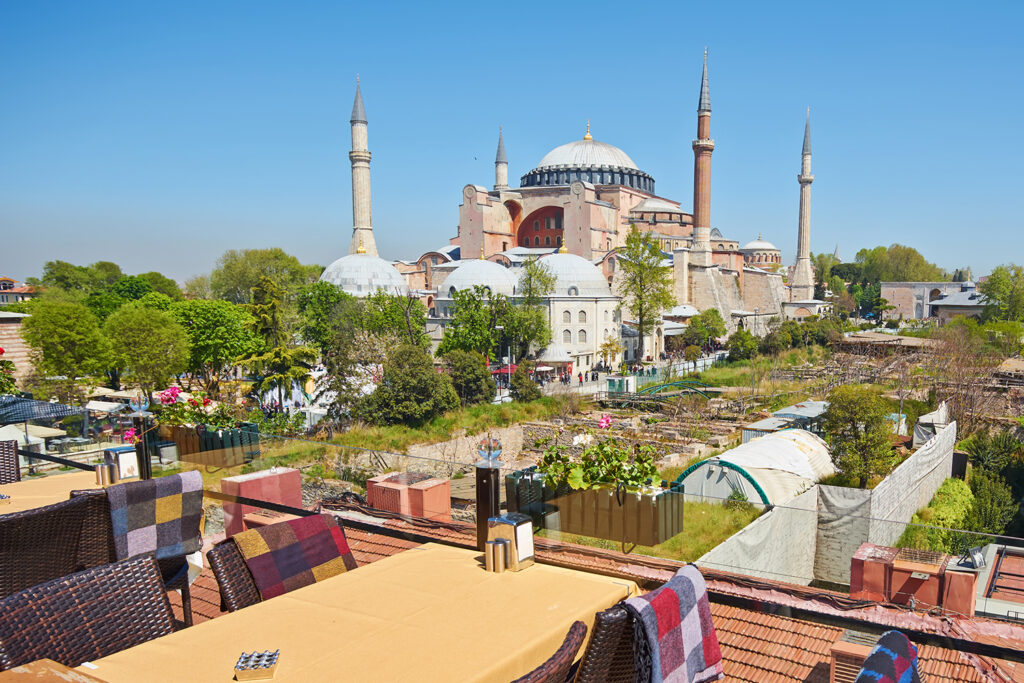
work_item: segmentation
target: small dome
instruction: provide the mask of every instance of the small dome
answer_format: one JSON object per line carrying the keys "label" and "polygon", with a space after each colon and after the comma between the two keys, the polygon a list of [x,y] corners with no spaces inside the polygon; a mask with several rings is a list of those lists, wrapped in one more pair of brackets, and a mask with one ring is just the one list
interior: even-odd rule
{"label": "small dome", "polygon": [[639,170],[637,166],[629,156],[622,150],[610,144],[596,141],[583,139],[571,142],[555,148],[546,154],[537,165],[538,170],[548,167],[563,166],[578,168],[585,168],[606,166]]}
{"label": "small dome", "polygon": [[652,197],[644,199],[631,209],[631,212],[642,213],[660,213],[683,214],[687,213],[681,207],[667,200],[656,197]]}
{"label": "small dome", "polygon": [[336,285],[349,294],[360,297],[369,296],[379,289],[391,294],[408,294],[408,286],[405,279],[391,263],[371,254],[359,253],[344,256],[331,263],[318,279]]}
{"label": "small dome", "polygon": [[549,268],[556,278],[555,289],[551,296],[608,297],[612,296],[611,290],[601,270],[591,262],[577,255],[568,253],[555,253],[542,258],[539,262]]}
{"label": "small dome", "polygon": [[771,243],[762,239],[760,234],[757,239],[748,243],[741,248],[741,251],[779,251],[777,247]]}
{"label": "small dome", "polygon": [[437,291],[441,296],[448,297],[452,289],[459,291],[469,289],[476,285],[486,286],[494,293],[499,293],[509,297],[513,296],[519,279],[510,270],[495,262],[479,259],[462,261],[447,277]]}

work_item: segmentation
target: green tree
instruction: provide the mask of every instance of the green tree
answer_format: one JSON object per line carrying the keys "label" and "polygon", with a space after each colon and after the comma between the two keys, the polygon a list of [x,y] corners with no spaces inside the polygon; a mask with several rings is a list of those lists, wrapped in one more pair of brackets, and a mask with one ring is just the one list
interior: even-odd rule
{"label": "green tree", "polygon": [[634,321],[638,334],[637,358],[644,358],[644,337],[653,332],[659,321],[662,313],[676,304],[673,289],[672,268],[662,263],[664,257],[652,235],[647,232],[641,232],[632,224],[631,229],[618,261],[620,276],[620,294],[623,306]]}
{"label": "green tree", "polygon": [[122,276],[110,287],[110,292],[126,300],[137,300],[154,289],[148,281],[137,276]]}
{"label": "green tree", "polygon": [[489,402],[495,396],[496,386],[483,356],[476,352],[470,351],[452,350],[443,357],[454,388],[464,406],[480,403]]}
{"label": "green tree", "polygon": [[426,308],[420,299],[413,295],[390,294],[378,289],[370,296],[363,299],[364,311],[362,327],[369,333],[388,335],[392,334],[405,338],[408,343],[423,345],[429,344],[429,338],[425,333],[426,319]]}
{"label": "green tree", "polygon": [[840,264],[833,254],[823,253],[812,253],[810,257],[814,273],[816,287],[822,288],[830,281],[832,268]]}
{"label": "green tree", "polygon": [[[965,523],[965,529],[988,534],[1002,535],[1018,510],[1019,505],[1006,481],[998,474],[982,471],[972,471],[969,481],[970,488],[974,498],[973,504]],[[978,541],[974,540],[971,545],[982,545]]]}
{"label": "green tree", "polygon": [[108,316],[122,306],[127,301],[123,298],[110,292],[102,291],[89,294],[84,300],[85,305],[90,309],[97,318],[100,323],[104,322]]}
{"label": "green tree", "polygon": [[151,272],[141,273],[137,277],[149,283],[153,291],[163,294],[173,299],[182,299],[182,293],[177,283],[173,280],[156,271],[149,271]]}
{"label": "green tree", "polygon": [[207,275],[198,275],[186,280],[183,291],[183,296],[188,299],[209,299],[213,298],[212,291],[210,284],[210,277]]}
{"label": "green tree", "polygon": [[89,269],[83,266],[79,266],[59,260],[44,263],[42,275],[39,279],[31,278],[27,279],[27,284],[56,288],[67,291],[74,291],[89,292],[94,288],[95,276]]}
{"label": "green tree", "polygon": [[517,287],[517,295],[524,306],[543,306],[545,298],[554,291],[556,283],[556,277],[548,266],[538,259],[530,258],[523,263]]}
{"label": "green tree", "polygon": [[290,347],[283,345],[271,347],[263,353],[250,356],[243,363],[257,375],[252,387],[252,393],[261,398],[266,394],[276,390],[278,397],[278,412],[284,411],[285,390],[290,394],[294,386],[302,387],[310,377],[312,364],[315,360],[315,351],[310,347]]}
{"label": "green tree", "polygon": [[252,354],[258,350],[260,341],[253,331],[255,322],[250,314],[241,307],[226,301],[197,299],[177,301],[172,304],[170,311],[172,315],[187,332],[191,350],[187,369],[191,376],[210,396],[217,397],[221,379],[228,367],[239,359]]}
{"label": "green tree", "polygon": [[684,360],[693,363],[693,369],[696,373],[696,361],[700,359],[702,351],[697,345],[689,345],[684,350]]}
{"label": "green tree", "polygon": [[710,342],[722,336],[728,331],[717,309],[710,308],[689,319],[686,330],[683,335],[683,342],[688,345],[696,346],[702,349],[708,347]]}
{"label": "green tree", "polygon": [[477,285],[471,290],[454,291],[452,316],[448,321],[437,353],[442,356],[453,350],[475,351],[489,357],[493,356],[498,346],[501,330],[496,329],[497,324],[507,329],[511,320],[504,315],[511,309],[505,305],[505,297],[500,294],[494,294],[484,286]]}
{"label": "green tree", "polygon": [[190,354],[188,336],[185,330],[169,313],[156,309],[132,306],[124,306],[110,315],[102,328],[109,342],[111,364],[124,370],[126,376],[152,399],[152,391],[166,386],[171,378],[186,369]]}
{"label": "green tree", "polygon": [[915,249],[903,245],[893,244],[887,248],[881,246],[870,249],[862,249],[857,253],[856,261],[860,269],[860,281],[877,284],[883,281],[912,282],[931,281],[947,281],[950,275],[934,264],[930,263]]}
{"label": "green tree", "polygon": [[330,283],[323,281],[304,286],[300,291],[297,299],[299,315],[299,334],[306,343],[317,348],[322,354],[326,354],[336,334],[336,324],[342,314],[349,318],[358,314],[356,298],[346,293],[340,288]]}
{"label": "green tree", "polygon": [[318,266],[304,266],[295,257],[288,254],[279,248],[263,249],[229,250],[222,255],[210,276],[210,287],[213,296],[237,303],[247,303],[251,301],[252,291],[258,284],[261,277],[268,277],[279,287],[287,293],[296,292],[301,285],[314,283],[323,270]]}
{"label": "green tree", "polygon": [[766,355],[777,355],[792,346],[792,339],[789,333],[782,329],[777,329],[770,332],[760,340],[759,347],[759,352]]}
{"label": "green tree", "polygon": [[[17,388],[14,377],[15,371],[14,362],[0,357],[0,395],[7,394],[12,394],[16,392]],[[5,352],[3,348],[0,348],[0,356],[3,356]]]}
{"label": "green tree", "polygon": [[731,361],[748,360],[752,358],[756,355],[758,348],[758,340],[753,334],[744,329],[739,329],[728,338],[727,346],[729,353],[728,359]]}
{"label": "green tree", "polygon": [[105,261],[100,261],[89,265],[88,270],[91,281],[91,286],[99,290],[109,290],[124,274],[119,266],[113,262]]}
{"label": "green tree", "polygon": [[613,363],[618,355],[624,352],[625,349],[619,338],[611,336],[604,340],[599,348],[599,352],[603,360],[606,365]]}
{"label": "green tree", "polygon": [[532,348],[542,348],[551,342],[551,330],[548,318],[546,299],[555,289],[556,277],[548,266],[538,259],[528,259],[522,266],[520,278],[516,290],[518,303],[512,328],[516,332],[514,342],[519,358],[527,355]]}
{"label": "green tree", "polygon": [[828,396],[828,407],[824,413],[823,430],[830,445],[833,461],[842,473],[857,478],[859,488],[866,488],[872,475],[888,473],[893,463],[893,459],[890,436],[892,429],[887,417],[889,410],[885,402],[877,393],[866,387],[846,384],[835,389]]}
{"label": "green tree", "polygon": [[84,304],[42,300],[34,303],[30,317],[23,319],[22,334],[26,344],[30,347],[33,365],[40,376],[63,378],[57,380],[57,393],[62,399],[69,400],[76,395],[75,381],[79,378],[102,372],[107,364],[108,347],[95,316]]}
{"label": "green tree", "polygon": [[421,346],[409,344],[402,344],[392,350],[384,364],[381,381],[372,394],[359,401],[356,412],[362,419],[375,424],[402,424],[416,427],[437,416],[458,408],[459,398],[448,375],[436,371],[428,351]]}
{"label": "green tree", "polygon": [[529,374],[533,368],[533,363],[527,361],[518,364],[510,379],[510,394],[514,400],[521,402],[528,402],[541,398],[542,394],[541,390],[537,383],[530,378]]}
{"label": "green tree", "polygon": [[136,307],[165,311],[169,311],[174,300],[169,296],[160,292],[153,291],[144,295],[139,299],[129,305]]}
{"label": "green tree", "polygon": [[1019,321],[1024,320],[1024,267],[1014,264],[1000,266],[993,270],[987,279],[978,286],[979,292],[984,295],[986,304],[985,317],[990,320]]}

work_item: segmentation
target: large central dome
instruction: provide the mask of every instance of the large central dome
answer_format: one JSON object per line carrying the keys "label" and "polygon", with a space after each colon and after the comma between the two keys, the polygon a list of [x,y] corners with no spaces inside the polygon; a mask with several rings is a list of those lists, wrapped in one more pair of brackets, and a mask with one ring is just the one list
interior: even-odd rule
{"label": "large central dome", "polygon": [[640,169],[624,151],[614,145],[594,140],[590,134],[588,125],[587,132],[583,139],[558,146],[546,154],[537,166],[521,178],[521,187],[566,186],[578,181],[591,183],[595,185],[622,185],[653,194],[654,190],[654,179]]}
{"label": "large central dome", "polygon": [[610,144],[597,141],[584,139],[568,143],[555,148],[546,154],[537,166],[538,169],[556,166],[567,166],[585,168],[605,166],[640,170],[623,150]]}

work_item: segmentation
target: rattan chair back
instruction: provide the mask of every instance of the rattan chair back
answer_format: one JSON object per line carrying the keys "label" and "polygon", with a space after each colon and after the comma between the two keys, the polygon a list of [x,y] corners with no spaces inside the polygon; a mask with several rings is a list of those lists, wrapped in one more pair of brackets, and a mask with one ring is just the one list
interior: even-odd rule
{"label": "rattan chair back", "polygon": [[20,470],[17,449],[18,441],[14,440],[5,440],[0,442],[0,484],[8,484],[20,481]]}
{"label": "rattan chair back", "polygon": [[222,609],[231,612],[261,602],[262,598],[247,566],[235,543],[229,539],[212,548],[207,554],[207,559],[219,586]]}
{"label": "rattan chair back", "polygon": [[591,636],[576,673],[574,683],[632,683],[635,679],[634,652],[634,635],[633,618],[620,604],[596,614]]}
{"label": "rattan chair back", "polygon": [[8,596],[0,601],[0,671],[47,657],[72,668],[86,661],[100,658],[173,632],[174,620],[155,559],[147,556],[93,568],[31,587]]}
{"label": "rattan chair back", "polygon": [[517,679],[512,683],[564,683],[568,676],[575,658],[586,636],[587,628],[583,622],[575,621],[569,630],[561,646],[550,658],[537,668],[523,677]]}
{"label": "rattan chair back", "polygon": [[50,505],[0,516],[0,598],[37,584],[67,575],[80,569],[79,550],[82,531],[91,503],[84,499],[71,499]]}

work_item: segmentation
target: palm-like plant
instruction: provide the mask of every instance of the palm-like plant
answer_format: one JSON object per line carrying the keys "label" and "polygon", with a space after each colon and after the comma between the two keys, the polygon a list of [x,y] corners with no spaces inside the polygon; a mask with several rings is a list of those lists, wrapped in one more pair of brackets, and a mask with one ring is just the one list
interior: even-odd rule
{"label": "palm-like plant", "polygon": [[284,406],[284,392],[286,388],[290,391],[294,385],[302,386],[309,380],[311,368],[316,358],[315,350],[306,346],[291,348],[276,345],[264,353],[246,359],[245,364],[257,377],[252,386],[253,392],[260,396],[270,391],[277,390],[279,410]]}

